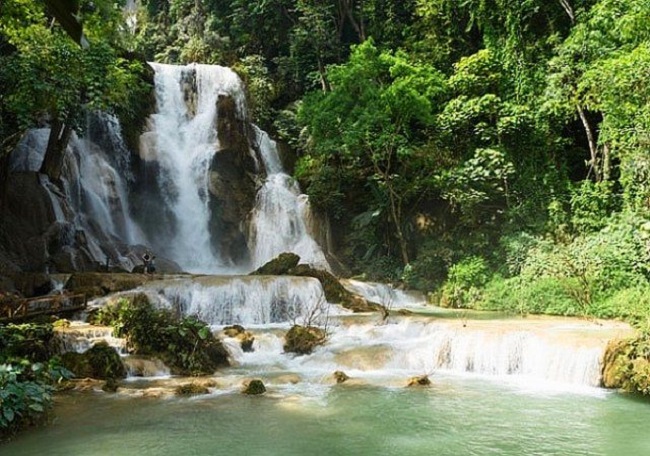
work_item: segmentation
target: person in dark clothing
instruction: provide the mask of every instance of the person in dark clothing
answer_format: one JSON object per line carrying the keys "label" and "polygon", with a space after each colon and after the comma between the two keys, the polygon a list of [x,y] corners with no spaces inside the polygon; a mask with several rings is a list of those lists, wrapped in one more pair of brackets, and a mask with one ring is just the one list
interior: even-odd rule
{"label": "person in dark clothing", "polygon": [[144,273],[151,273],[155,272],[155,266],[154,262],[155,256],[153,256],[149,251],[145,252],[142,258],[144,265]]}

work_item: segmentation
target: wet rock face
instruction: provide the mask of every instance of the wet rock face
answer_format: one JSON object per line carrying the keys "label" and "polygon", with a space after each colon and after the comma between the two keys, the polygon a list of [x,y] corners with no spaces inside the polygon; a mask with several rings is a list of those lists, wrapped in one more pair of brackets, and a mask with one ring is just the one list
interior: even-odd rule
{"label": "wet rock face", "polygon": [[280,253],[279,256],[269,261],[250,274],[253,275],[287,275],[289,271],[296,267],[300,260],[299,256],[290,252]]}
{"label": "wet rock face", "polygon": [[220,147],[214,156],[210,167],[209,186],[210,198],[209,207],[212,215],[210,229],[212,242],[225,259],[240,263],[248,261],[248,250],[245,234],[248,230],[243,224],[255,204],[256,188],[256,165],[251,153],[251,140],[252,134],[249,123],[239,117],[235,100],[231,96],[221,95],[217,101],[218,111],[217,127]]}
{"label": "wet rock face", "polygon": [[250,352],[254,351],[253,346],[255,339],[254,335],[249,331],[245,330],[244,326],[238,325],[231,325],[233,326],[228,326],[223,329],[224,334],[228,337],[236,338],[239,342],[241,347],[244,352]]}
{"label": "wet rock face", "polygon": [[428,376],[426,375],[421,375],[423,376],[418,376],[410,378],[407,383],[407,387],[417,387],[430,386],[431,382]]}

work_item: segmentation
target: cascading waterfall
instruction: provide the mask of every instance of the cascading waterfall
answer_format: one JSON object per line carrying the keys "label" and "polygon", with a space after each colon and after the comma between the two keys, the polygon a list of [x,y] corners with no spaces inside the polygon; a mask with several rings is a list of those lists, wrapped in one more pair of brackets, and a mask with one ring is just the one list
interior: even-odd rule
{"label": "cascading waterfall", "polygon": [[253,262],[253,266],[257,268],[281,253],[290,251],[299,255],[302,262],[320,268],[329,270],[329,265],[321,248],[308,231],[306,221],[309,217],[310,208],[306,195],[302,195],[296,181],[284,172],[278,153],[276,144],[263,130],[255,129],[260,152],[267,174],[266,181],[258,193],[256,207],[253,213],[249,243],[251,247]]}
{"label": "cascading waterfall", "polygon": [[[159,164],[158,185],[164,200],[162,213],[157,216],[161,222],[172,225],[167,234],[149,233],[158,251],[176,261],[186,270],[192,272],[231,273],[234,269],[220,255],[211,238],[210,227],[213,218],[219,215],[211,213],[210,198],[210,167],[214,156],[220,149],[216,126],[219,114],[217,107],[220,94],[235,99],[239,118],[246,118],[245,97],[241,81],[232,70],[220,66],[204,65],[174,66],[154,63],[157,106],[157,112],[151,116],[151,129],[142,136],[146,159],[155,160]],[[330,269],[321,249],[310,234],[305,222],[310,213],[306,195],[301,194],[296,182],[283,171],[275,142],[264,132],[254,126],[255,136],[250,147],[257,146],[267,177],[257,195],[256,202],[251,218],[248,243],[254,269],[283,252],[292,251],[300,255],[303,261],[319,267]],[[171,220],[165,223],[166,213],[172,214]],[[257,160],[251,148],[252,157]]]}
{"label": "cascading waterfall", "polygon": [[176,66],[152,63],[155,73],[157,111],[152,117],[152,130],[144,135],[145,139],[152,142],[160,169],[158,184],[164,199],[165,207],[172,214],[173,238],[160,240],[157,246],[165,255],[173,259],[189,272],[216,272],[224,269],[224,265],[212,246],[209,229],[210,218],[208,181],[210,161],[218,148],[216,127],[218,94],[230,94],[243,106],[243,94],[238,77],[228,68],[204,65]]}
{"label": "cascading waterfall", "polygon": [[[127,184],[124,178],[129,165],[129,153],[123,144],[117,119],[106,114],[96,113],[89,116],[84,137],[73,134],[67,149],[62,175],[62,187],[54,186],[45,175],[39,175],[41,184],[50,197],[56,222],[67,227],[67,236],[73,239],[75,231],[82,230],[84,234],[87,251],[97,263],[104,264],[107,257],[126,268],[133,267],[132,260],[120,255],[112,243],[137,244],[144,243],[142,232],[132,219],[127,194]],[[30,130],[21,141],[12,155],[11,170],[38,172],[44,157],[50,130],[44,128]],[[98,125],[102,128],[91,128]]]}

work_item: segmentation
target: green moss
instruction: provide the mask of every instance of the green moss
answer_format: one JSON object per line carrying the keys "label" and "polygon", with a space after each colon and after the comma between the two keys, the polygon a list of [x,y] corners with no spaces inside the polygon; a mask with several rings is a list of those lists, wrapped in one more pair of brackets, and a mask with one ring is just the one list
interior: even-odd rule
{"label": "green moss", "polygon": [[266,393],[266,388],[262,380],[258,379],[252,379],[244,382],[242,392],[243,394],[252,395],[260,395]]}

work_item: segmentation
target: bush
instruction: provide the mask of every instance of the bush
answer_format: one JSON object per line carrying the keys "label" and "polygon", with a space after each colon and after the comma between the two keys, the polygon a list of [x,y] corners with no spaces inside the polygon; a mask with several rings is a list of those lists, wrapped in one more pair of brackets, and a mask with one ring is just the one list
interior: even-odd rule
{"label": "bush", "polygon": [[113,306],[101,310],[94,319],[99,323],[113,326],[118,336],[125,337],[130,348],[136,354],[159,357],[175,374],[186,375],[199,375],[212,374],[218,367],[228,365],[228,353],[218,339],[214,337],[208,325],[194,317],[177,318],[170,310],[155,308],[144,294],[138,294],[131,300],[120,300]]}
{"label": "bush", "polygon": [[[5,437],[14,433],[22,427],[36,424],[46,420],[48,411],[52,408],[52,396],[53,388],[44,381],[39,373],[45,366],[41,364],[24,363],[20,365],[0,364],[0,437]],[[29,379],[30,375],[37,378]]]}
{"label": "bush", "polygon": [[442,289],[441,304],[444,307],[449,307],[462,308],[473,307],[477,302],[481,300],[481,290],[487,282],[489,278],[489,271],[484,258],[473,256],[465,259],[450,268],[448,274],[448,279]]}

